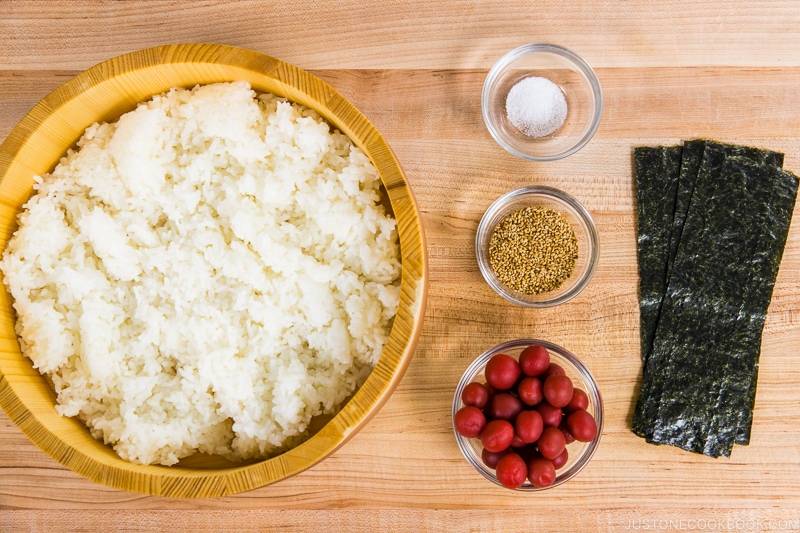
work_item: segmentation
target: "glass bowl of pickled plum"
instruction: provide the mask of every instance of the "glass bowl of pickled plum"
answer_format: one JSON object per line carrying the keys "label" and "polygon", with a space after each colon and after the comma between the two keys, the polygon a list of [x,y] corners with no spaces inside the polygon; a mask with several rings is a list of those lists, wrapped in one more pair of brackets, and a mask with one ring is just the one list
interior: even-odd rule
{"label": "glass bowl of pickled plum", "polygon": [[598,447],[603,425],[603,407],[601,395],[594,377],[577,357],[562,347],[546,341],[534,339],[518,339],[498,345],[478,356],[464,373],[456,389],[452,409],[452,423],[459,448],[469,463],[486,478],[500,486],[521,491],[538,491],[557,486],[576,476],[587,464]]}

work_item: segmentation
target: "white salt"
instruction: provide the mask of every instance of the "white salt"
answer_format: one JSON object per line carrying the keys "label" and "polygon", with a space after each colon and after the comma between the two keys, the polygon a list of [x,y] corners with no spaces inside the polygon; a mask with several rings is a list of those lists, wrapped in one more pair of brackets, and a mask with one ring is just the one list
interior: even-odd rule
{"label": "white salt", "polygon": [[528,77],[515,84],[509,92],[506,101],[506,112],[509,121],[525,135],[533,137],[543,137],[551,134],[562,126],[567,116],[567,104],[564,95],[558,86],[548,79],[541,77]]}

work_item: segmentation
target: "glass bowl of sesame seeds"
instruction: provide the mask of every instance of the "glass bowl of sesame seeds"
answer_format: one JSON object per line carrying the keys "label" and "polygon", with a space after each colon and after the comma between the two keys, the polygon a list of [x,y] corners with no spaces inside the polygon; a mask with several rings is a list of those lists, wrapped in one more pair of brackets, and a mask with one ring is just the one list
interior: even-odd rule
{"label": "glass bowl of sesame seeds", "polygon": [[575,153],[589,142],[599,127],[603,106],[603,95],[598,77],[589,64],[574,52],[561,46],[545,43],[532,43],[513,49],[500,58],[489,72],[483,86],[481,105],[484,122],[491,135],[500,146],[515,156],[534,161],[549,161],[561,159]]}
{"label": "glass bowl of sesame seeds", "polygon": [[485,212],[478,226],[476,237],[476,256],[481,273],[489,285],[503,298],[520,306],[532,308],[546,308],[564,303],[574,298],[587,286],[595,271],[599,256],[599,237],[592,217],[583,205],[570,195],[558,189],[544,186],[530,186],[513,190],[498,198]]}

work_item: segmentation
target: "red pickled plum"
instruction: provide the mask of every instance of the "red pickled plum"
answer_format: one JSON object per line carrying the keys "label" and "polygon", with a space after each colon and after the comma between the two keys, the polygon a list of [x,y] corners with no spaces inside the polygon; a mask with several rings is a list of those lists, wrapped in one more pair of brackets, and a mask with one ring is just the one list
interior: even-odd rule
{"label": "red pickled plum", "polygon": [[507,449],[500,452],[491,452],[484,448],[481,454],[482,461],[488,468],[495,469],[499,460],[506,454],[510,453]]}
{"label": "red pickled plum", "polygon": [[570,401],[564,408],[565,413],[569,414],[581,410],[588,410],[589,402],[587,394],[583,390],[575,388],[572,397]]}
{"label": "red pickled plum", "polygon": [[485,369],[485,376],[489,384],[500,390],[507,390],[514,386],[520,376],[521,372],[519,364],[516,359],[508,355],[500,353],[493,356],[487,363]]}
{"label": "red pickled plum", "polygon": [[489,400],[489,391],[483,384],[476,382],[472,382],[466,386],[463,390],[461,398],[463,403],[466,405],[477,407],[479,409],[485,407]]}
{"label": "red pickled plum", "polygon": [[577,441],[590,442],[597,436],[597,427],[596,422],[592,416],[586,411],[581,410],[573,413],[568,416],[566,422],[569,430]]}
{"label": "red pickled plum", "polygon": [[534,408],[542,417],[544,426],[554,427],[558,427],[561,422],[563,414],[561,409],[555,407],[544,401],[543,401]]}
{"label": "red pickled plum", "polygon": [[543,384],[543,394],[548,403],[555,407],[560,408],[567,406],[573,397],[573,385],[571,379],[566,376],[552,375],[545,380]]}
{"label": "red pickled plum", "polygon": [[543,382],[549,377],[553,375],[565,376],[566,374],[565,370],[559,365],[555,363],[550,363],[546,371],[539,377]]}
{"label": "red pickled plum", "polygon": [[492,419],[503,419],[512,422],[516,419],[517,415],[523,410],[522,402],[516,397],[508,393],[502,393],[497,395],[491,400],[489,410]]}
{"label": "red pickled plum", "polygon": [[540,488],[548,487],[554,483],[556,476],[555,468],[551,461],[541,457],[537,457],[530,460],[527,465],[528,469],[528,477],[533,486]]}
{"label": "red pickled plum", "polygon": [[548,351],[542,346],[534,345],[526,348],[522,351],[519,357],[519,363],[523,374],[533,377],[538,376],[546,371],[550,363],[550,356]]}
{"label": "red pickled plum", "polygon": [[570,444],[575,442],[575,438],[569,430],[566,424],[566,419],[563,419],[561,423],[558,427],[564,435],[566,444]]}
{"label": "red pickled plum", "polygon": [[481,433],[480,437],[482,445],[491,452],[501,452],[509,447],[514,437],[514,429],[510,422],[503,420],[493,420],[486,425]]}
{"label": "red pickled plum", "polygon": [[535,443],[541,436],[543,429],[543,423],[541,415],[537,411],[531,410],[523,411],[517,416],[515,423],[515,431],[517,436],[525,443]]}
{"label": "red pickled plum", "polygon": [[509,453],[498,460],[496,468],[496,475],[498,480],[503,486],[511,489],[515,489],[522,486],[528,476],[528,468],[523,459],[515,453]]}
{"label": "red pickled plum", "polygon": [[474,438],[480,435],[486,424],[484,413],[474,406],[464,406],[454,415],[454,424],[456,431],[463,436],[469,438]]}
{"label": "red pickled plum", "polygon": [[547,459],[553,459],[559,456],[564,451],[566,444],[563,433],[557,428],[549,427],[544,429],[541,436],[538,441],[538,446],[540,454]]}
{"label": "red pickled plum", "polygon": [[568,450],[565,448],[563,452],[557,457],[551,460],[552,463],[555,469],[557,470],[563,467],[568,461],[569,457]]}
{"label": "red pickled plum", "polygon": [[526,377],[520,381],[517,387],[517,393],[521,401],[528,406],[534,406],[541,402],[544,398],[543,394],[541,381],[535,377]]}

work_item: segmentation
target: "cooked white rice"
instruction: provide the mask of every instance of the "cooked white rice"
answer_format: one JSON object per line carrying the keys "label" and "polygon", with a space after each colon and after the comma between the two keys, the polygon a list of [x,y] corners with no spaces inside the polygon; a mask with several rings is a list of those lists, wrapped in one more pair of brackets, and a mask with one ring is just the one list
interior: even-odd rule
{"label": "cooked white rice", "polygon": [[197,451],[241,460],[273,453],[301,438],[312,416],[331,412],[363,382],[384,348],[398,304],[400,267],[395,221],[378,205],[380,180],[371,162],[345,135],[333,130],[313,111],[270,94],[257,95],[245,82],[169,90],[110,124],[93,124],[52,173],[37,179],[36,192],[27,204],[0,264],[18,316],[17,328],[23,353],[53,381],[60,415],[81,417],[95,436],[111,444],[122,458],[136,463],[169,465]]}

